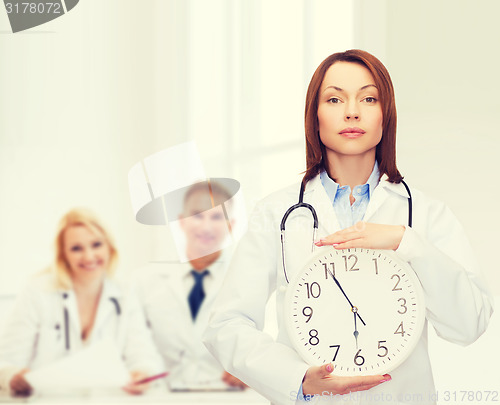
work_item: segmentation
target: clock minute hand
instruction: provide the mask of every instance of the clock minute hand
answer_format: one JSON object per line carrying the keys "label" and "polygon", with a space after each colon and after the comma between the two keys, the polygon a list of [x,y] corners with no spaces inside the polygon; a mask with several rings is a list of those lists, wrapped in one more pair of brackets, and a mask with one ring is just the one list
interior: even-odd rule
{"label": "clock minute hand", "polygon": [[351,311],[352,310],[355,308],[356,308],[356,312],[352,311],[355,313],[355,317],[357,315],[365,327],[366,325],[366,324],[361,317],[357,311],[357,308],[353,305],[341,286],[340,284],[332,272],[328,269],[327,270],[327,271],[331,276],[349,303],[351,307]]}
{"label": "clock minute hand", "polygon": [[356,341],[356,349],[358,349],[358,339],[359,333],[357,327],[357,316],[356,318],[357,312],[357,308],[356,311],[353,311],[354,317],[354,323],[355,329],[353,333],[354,336]]}

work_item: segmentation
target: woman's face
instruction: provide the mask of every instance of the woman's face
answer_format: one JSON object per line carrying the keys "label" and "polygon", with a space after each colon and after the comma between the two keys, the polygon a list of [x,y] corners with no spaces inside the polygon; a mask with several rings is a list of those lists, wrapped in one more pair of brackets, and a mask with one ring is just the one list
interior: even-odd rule
{"label": "woman's face", "polygon": [[319,133],[321,141],[325,146],[329,160],[333,157],[354,156],[364,156],[373,154],[374,159],[377,145],[380,141],[382,136],[382,126],[383,114],[378,92],[373,77],[367,68],[357,63],[341,62],[335,62],[327,71],[319,91],[318,110]]}
{"label": "woman's face", "polygon": [[63,237],[64,255],[71,272],[71,278],[74,280],[87,280],[104,277],[105,273],[110,261],[110,249],[109,245],[102,234],[96,234],[83,225],[76,225],[66,229]]}

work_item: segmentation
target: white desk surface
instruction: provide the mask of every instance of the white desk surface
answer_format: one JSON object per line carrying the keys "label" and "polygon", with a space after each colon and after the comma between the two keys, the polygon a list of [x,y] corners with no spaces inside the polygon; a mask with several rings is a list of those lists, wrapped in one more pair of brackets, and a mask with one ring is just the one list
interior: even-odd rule
{"label": "white desk surface", "polygon": [[13,398],[6,396],[0,396],[0,403],[5,404],[17,404],[25,402],[31,403],[60,404],[125,404],[169,404],[174,405],[178,404],[187,405],[211,404],[215,403],[229,405],[268,405],[269,401],[251,389],[247,389],[243,391],[213,392],[169,392],[157,390],[140,396],[135,396],[124,393],[111,394],[83,393],[79,395],[65,395],[61,393],[60,395],[35,396],[24,398]]}

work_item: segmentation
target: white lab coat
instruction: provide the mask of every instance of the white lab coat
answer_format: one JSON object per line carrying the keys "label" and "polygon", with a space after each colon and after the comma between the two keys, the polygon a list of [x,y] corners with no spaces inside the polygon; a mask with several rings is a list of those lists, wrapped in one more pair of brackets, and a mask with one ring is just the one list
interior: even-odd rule
{"label": "white lab coat", "polygon": [[[113,340],[121,353],[128,369],[142,371],[147,374],[153,374],[163,371],[161,359],[155,348],[137,299],[130,290],[125,288],[115,281],[105,279],[98,307],[95,321],[90,335],[84,343],[81,339],[81,327],[75,293],[71,290],[56,289],[54,274],[44,272],[33,277],[17,299],[10,317],[0,337],[0,390],[8,390],[11,377],[25,367],[33,370],[49,364],[101,339],[108,338]],[[69,350],[66,348],[64,307],[68,310]],[[116,306],[111,299],[115,299],[119,304],[119,314]]]}
{"label": "white lab coat", "polygon": [[[294,403],[304,375],[309,366],[296,354],[286,332],[283,307],[286,285],[281,261],[280,222],[287,208],[298,201],[299,188],[298,184],[268,196],[258,203],[250,219],[247,233],[240,242],[236,250],[205,335],[205,343],[226,369],[277,405]],[[427,347],[427,333],[428,323],[432,324],[438,335],[449,341],[464,345],[474,342],[485,330],[492,312],[492,302],[479,275],[477,266],[462,227],[448,208],[442,203],[431,199],[410,185],[413,199],[413,227],[406,229],[397,254],[410,264],[420,279],[425,294],[427,310],[425,326],[419,343],[408,359],[391,374],[392,380],[356,396],[352,393],[350,402],[344,396],[336,399],[341,403],[372,404],[391,399],[392,403],[433,404],[434,385]],[[372,195],[364,218],[365,222],[408,225],[408,197],[403,184],[391,184],[383,177]],[[288,278],[292,279],[311,252],[312,234],[312,219],[308,209],[300,209],[291,214],[286,224],[286,253]],[[318,175],[306,185],[304,200],[315,207],[319,221],[318,238],[331,234],[340,229],[335,213]],[[278,333],[277,342],[262,332],[266,301],[275,289],[277,302]]]}
{"label": "white lab coat", "polygon": [[223,369],[221,365],[207,349],[202,342],[202,335],[207,326],[211,307],[224,279],[227,264],[225,260],[226,254],[222,256],[208,268],[210,273],[203,280],[205,296],[196,318],[193,322],[188,301],[189,292],[194,282],[189,278],[191,267],[189,263],[153,263],[142,269],[135,283],[141,303],[143,307],[147,322],[152,331],[154,340],[164,360],[166,369],[170,372],[169,381],[172,387],[190,387],[205,386],[220,387],[224,386],[222,379]]}

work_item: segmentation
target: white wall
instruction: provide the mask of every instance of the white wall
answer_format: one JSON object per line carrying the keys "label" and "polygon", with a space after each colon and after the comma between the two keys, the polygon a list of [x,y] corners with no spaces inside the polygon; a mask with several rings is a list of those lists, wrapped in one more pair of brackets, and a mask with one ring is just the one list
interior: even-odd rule
{"label": "white wall", "polygon": [[[443,0],[439,1],[355,0],[356,26],[354,44],[377,55],[388,68],[395,86],[398,111],[398,165],[408,183],[447,203],[464,226],[476,253],[489,286],[496,296],[497,308],[500,301],[500,267],[496,258],[500,220],[497,209],[500,192],[498,187],[500,132],[496,123],[500,106],[500,82],[497,77],[500,54],[497,17],[500,13],[500,3],[491,0],[478,2]],[[500,352],[495,348],[500,338],[500,316],[497,311],[493,316],[489,330],[477,342],[465,348],[442,341],[430,327],[429,343],[431,358],[440,404],[455,403],[481,403],[475,400],[469,402],[468,392],[463,402],[461,391],[482,392],[500,389],[500,375],[496,366],[500,360]],[[452,401],[456,390],[458,402]],[[446,400],[446,391],[452,396]]]}
{"label": "white wall", "polygon": [[464,225],[489,283],[496,295],[500,295],[500,273],[496,258],[500,218],[497,214],[497,202],[500,198],[500,189],[496,187],[499,170],[500,134],[496,120],[500,107],[500,82],[497,77],[500,60],[500,50],[498,46],[497,17],[500,12],[500,3],[492,0],[473,2],[462,0],[424,1],[356,0],[355,5],[360,18],[355,36],[355,46],[371,51],[381,59],[387,67],[395,84],[398,113],[398,166],[408,182],[448,204]]}
{"label": "white wall", "polygon": [[[331,49],[348,48],[352,45],[352,9],[349,1],[318,0],[313,5],[306,1],[152,0],[140,8],[135,0],[109,0],[105,2],[83,0],[65,16],[28,31],[11,34],[6,13],[0,12],[0,188],[0,294],[14,293],[20,289],[28,275],[45,267],[51,259],[53,236],[59,216],[75,205],[93,208],[115,235],[121,255],[121,274],[125,274],[151,260],[178,260],[170,231],[165,227],[149,227],[135,223],[128,196],[127,173],[130,167],[152,153],[187,140],[196,140],[209,177],[233,177],[240,181],[250,210],[255,201],[278,187],[298,180],[304,167],[303,110],[306,85],[316,65]],[[342,15],[341,35],[331,35],[328,15]]]}

